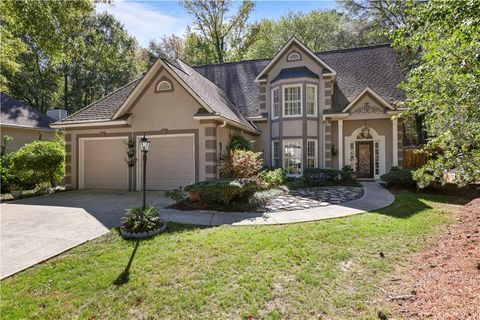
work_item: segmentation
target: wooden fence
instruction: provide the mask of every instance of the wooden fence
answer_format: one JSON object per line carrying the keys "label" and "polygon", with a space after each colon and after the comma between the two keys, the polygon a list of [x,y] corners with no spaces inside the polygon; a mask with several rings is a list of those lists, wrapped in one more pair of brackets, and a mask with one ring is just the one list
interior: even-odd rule
{"label": "wooden fence", "polygon": [[418,149],[412,148],[404,148],[403,151],[403,168],[411,169],[415,169],[420,167],[427,163],[428,157],[425,153],[421,152],[418,151]]}

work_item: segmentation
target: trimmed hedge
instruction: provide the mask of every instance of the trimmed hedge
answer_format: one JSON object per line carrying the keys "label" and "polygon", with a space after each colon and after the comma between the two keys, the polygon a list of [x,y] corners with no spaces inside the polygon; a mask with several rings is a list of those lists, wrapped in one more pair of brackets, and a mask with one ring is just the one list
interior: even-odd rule
{"label": "trimmed hedge", "polygon": [[243,200],[252,194],[257,187],[255,180],[253,179],[243,178],[245,179],[219,179],[200,182],[189,186],[185,187],[185,191],[190,192],[198,192],[200,196],[200,201],[204,203],[214,203],[227,205],[236,200]]}
{"label": "trimmed hedge", "polygon": [[318,180],[323,181],[321,180],[328,181],[338,181],[342,175],[342,171],[340,170],[329,169],[315,168],[308,168],[304,170],[304,178],[307,185],[318,183]]}
{"label": "trimmed hedge", "polygon": [[406,188],[415,186],[416,183],[413,179],[412,175],[412,171],[408,169],[400,169],[396,167],[392,167],[390,172],[385,174],[380,177],[383,180],[390,186],[402,187],[406,187]]}

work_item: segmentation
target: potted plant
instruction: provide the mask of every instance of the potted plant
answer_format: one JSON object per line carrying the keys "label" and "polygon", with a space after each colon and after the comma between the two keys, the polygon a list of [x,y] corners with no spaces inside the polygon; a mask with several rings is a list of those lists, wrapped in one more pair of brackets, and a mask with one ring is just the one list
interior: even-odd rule
{"label": "potted plant", "polygon": [[13,184],[12,183],[10,192],[14,199],[20,199],[23,193],[23,189],[22,191],[17,184]]}
{"label": "potted plant", "polygon": [[165,231],[167,226],[166,222],[161,219],[157,210],[153,205],[144,208],[140,207],[134,207],[126,210],[126,214],[122,218],[120,233],[125,239],[141,239],[148,238],[157,234]]}
{"label": "potted plant", "polygon": [[195,203],[200,201],[200,197],[199,186],[202,184],[200,183],[202,182],[187,186],[183,189],[188,193],[190,200],[190,202]]}

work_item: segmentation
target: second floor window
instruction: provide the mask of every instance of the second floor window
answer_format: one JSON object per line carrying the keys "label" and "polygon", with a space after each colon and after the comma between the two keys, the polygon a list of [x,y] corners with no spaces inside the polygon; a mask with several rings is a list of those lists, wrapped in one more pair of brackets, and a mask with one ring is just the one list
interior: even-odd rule
{"label": "second floor window", "polygon": [[271,103],[272,109],[271,111],[272,115],[272,119],[275,119],[279,117],[280,113],[280,107],[279,94],[279,90],[278,88],[274,88],[271,92]]}
{"label": "second floor window", "polygon": [[309,116],[316,116],[317,114],[317,86],[313,85],[307,85],[306,88],[306,114]]}
{"label": "second floor window", "polygon": [[302,92],[301,85],[289,85],[283,87],[283,116],[287,117],[290,116],[298,116],[302,115]]}

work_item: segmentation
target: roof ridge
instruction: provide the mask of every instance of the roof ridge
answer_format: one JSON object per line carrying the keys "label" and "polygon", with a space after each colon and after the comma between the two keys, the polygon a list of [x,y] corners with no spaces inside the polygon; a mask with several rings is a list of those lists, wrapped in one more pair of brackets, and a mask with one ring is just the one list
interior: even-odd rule
{"label": "roof ridge", "polygon": [[[391,47],[391,43],[384,43],[382,44],[370,45],[355,47],[339,49],[335,49],[323,51],[319,51],[313,53],[316,55],[325,53],[342,52],[361,50],[379,47],[387,46]],[[249,62],[253,62],[273,59],[273,57],[268,57],[270,58],[263,58],[249,59],[237,61],[224,62],[220,63],[205,64],[193,66],[192,68],[199,68],[211,66],[218,66],[234,64]]]}
{"label": "roof ridge", "polygon": [[67,120],[80,112],[103,100],[110,96],[114,94],[135,82],[143,78],[145,74],[142,74],[141,76],[120,87],[117,89],[106,95],[101,97],[100,99],[96,100],[88,105],[80,109],[69,115],[61,121]]}
{"label": "roof ridge", "polygon": [[361,50],[371,49],[379,47],[391,47],[391,43],[384,43],[382,44],[370,45],[357,47],[347,48],[342,49],[338,49],[323,51],[315,52],[316,55],[321,54],[339,52],[345,52]]}

